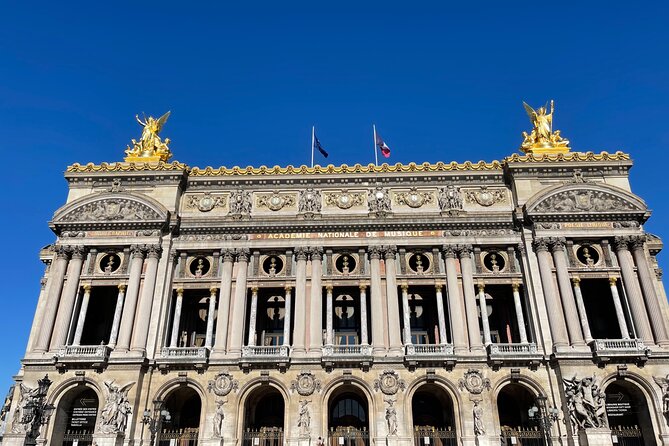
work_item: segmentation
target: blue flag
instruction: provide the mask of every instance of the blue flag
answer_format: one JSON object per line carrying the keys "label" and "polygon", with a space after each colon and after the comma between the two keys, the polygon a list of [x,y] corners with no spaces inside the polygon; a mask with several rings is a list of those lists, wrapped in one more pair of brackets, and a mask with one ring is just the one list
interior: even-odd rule
{"label": "blue flag", "polygon": [[322,155],[326,158],[327,158],[329,154],[328,153],[322,146],[320,142],[314,133],[314,145]]}

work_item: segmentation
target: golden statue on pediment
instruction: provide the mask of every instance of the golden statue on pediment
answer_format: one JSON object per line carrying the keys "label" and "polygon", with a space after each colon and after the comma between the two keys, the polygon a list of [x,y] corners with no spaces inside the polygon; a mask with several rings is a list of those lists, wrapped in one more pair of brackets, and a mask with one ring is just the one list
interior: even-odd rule
{"label": "golden statue on pediment", "polygon": [[550,113],[548,113],[548,104],[535,110],[525,102],[522,102],[533,126],[533,130],[529,133],[523,132],[524,141],[519,149],[525,153],[535,154],[554,153],[565,153],[569,152],[569,141],[561,136],[559,130],[553,131],[554,100],[550,100]]}
{"label": "golden statue on pediment", "polygon": [[144,116],[143,120],[137,115],[135,116],[137,121],[143,128],[139,142],[132,138],[132,147],[128,145],[125,151],[126,157],[124,158],[126,162],[166,162],[171,158],[172,154],[168,146],[170,142],[169,138],[165,138],[164,141],[158,136],[169,117],[171,112],[169,111],[157,119],[151,116],[148,117]]}

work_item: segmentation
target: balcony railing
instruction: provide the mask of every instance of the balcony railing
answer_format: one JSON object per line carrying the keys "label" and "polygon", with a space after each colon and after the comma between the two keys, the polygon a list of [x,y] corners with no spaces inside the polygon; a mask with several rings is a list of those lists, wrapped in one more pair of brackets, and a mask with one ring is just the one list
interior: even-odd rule
{"label": "balcony railing", "polygon": [[499,366],[503,364],[525,364],[535,368],[541,361],[544,356],[538,351],[535,343],[494,343],[487,346],[490,361],[495,365]]}
{"label": "balcony railing", "polygon": [[327,345],[322,348],[322,355],[325,357],[335,357],[368,356],[372,356],[372,347],[369,345],[361,345]]}
{"label": "balcony railing", "polygon": [[182,359],[199,360],[206,360],[208,353],[208,349],[204,347],[163,347],[161,351],[161,357],[164,359],[169,359],[178,360]]}
{"label": "balcony railing", "polygon": [[95,345],[93,346],[65,346],[59,349],[57,355],[60,361],[84,361],[88,362],[97,361],[106,361],[111,349],[106,345]]}
{"label": "balcony railing", "polygon": [[405,354],[408,356],[446,356],[444,355],[450,356],[454,354],[454,350],[453,345],[447,344],[410,344],[405,346]]}
{"label": "balcony railing", "polygon": [[641,339],[596,339],[590,344],[595,357],[599,361],[606,362],[613,358],[633,358],[640,361],[644,361],[648,358],[649,350],[645,345]]}
{"label": "balcony railing", "polygon": [[242,357],[259,358],[264,358],[269,357],[273,358],[277,357],[286,358],[289,356],[290,350],[288,346],[280,345],[281,346],[273,345],[268,346],[242,346]]}
{"label": "balcony railing", "polygon": [[498,343],[494,344],[489,344],[489,351],[491,355],[505,355],[514,356],[512,355],[537,354],[537,348],[535,343]]}

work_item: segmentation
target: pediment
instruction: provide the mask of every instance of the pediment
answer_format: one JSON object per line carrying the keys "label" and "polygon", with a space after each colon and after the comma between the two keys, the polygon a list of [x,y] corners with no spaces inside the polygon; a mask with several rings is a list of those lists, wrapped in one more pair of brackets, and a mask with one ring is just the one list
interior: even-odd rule
{"label": "pediment", "polygon": [[599,220],[603,219],[616,220],[622,218],[645,221],[649,214],[647,206],[643,200],[628,191],[609,185],[598,183],[574,183],[553,187],[541,192],[527,202],[525,206],[525,213],[530,219],[535,221],[560,219],[566,221],[576,219],[580,220],[589,219]]}
{"label": "pediment", "polygon": [[71,228],[75,227],[80,230],[119,226],[124,227],[151,228],[160,228],[168,221],[169,211],[157,201],[147,196],[141,194],[121,193],[111,193],[105,192],[84,197],[67,204],[55,213],[51,223],[52,227],[56,229],[66,227]]}

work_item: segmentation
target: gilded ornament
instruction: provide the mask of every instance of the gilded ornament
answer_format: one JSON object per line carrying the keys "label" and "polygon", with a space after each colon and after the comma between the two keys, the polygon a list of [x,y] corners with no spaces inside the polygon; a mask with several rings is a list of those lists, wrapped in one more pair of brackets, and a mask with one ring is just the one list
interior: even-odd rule
{"label": "gilded ornament", "polygon": [[143,162],[155,163],[158,162],[166,162],[173,156],[168,146],[170,142],[168,137],[163,141],[158,135],[170,116],[169,111],[157,119],[151,116],[145,117],[143,121],[136,114],[136,120],[143,128],[142,134],[139,141],[132,139],[132,147],[128,146],[125,152],[127,156],[123,159],[128,163]]}
{"label": "gilded ornament", "polygon": [[270,194],[259,195],[257,199],[257,207],[265,207],[273,211],[278,211],[282,209],[287,206],[293,206],[295,203],[295,199],[294,195],[290,194],[282,194],[277,191],[274,191]]}
{"label": "gilded ornament", "polygon": [[465,195],[467,203],[476,203],[482,206],[487,207],[492,206],[492,205],[506,200],[506,189],[490,189],[486,186],[481,186],[480,190],[468,190]]}
{"label": "gilded ornament", "polygon": [[412,187],[409,192],[398,193],[395,198],[397,204],[404,205],[408,206],[412,208],[419,208],[426,204],[434,203],[434,197],[432,193],[428,192],[419,192],[416,187]]}
{"label": "gilded ornament", "polygon": [[530,133],[522,132],[524,138],[520,150],[525,153],[536,154],[547,154],[566,153],[570,151],[569,146],[569,141],[561,136],[559,130],[553,131],[554,100],[550,100],[550,113],[548,113],[548,104],[535,110],[523,101],[523,105],[529,117],[533,127]]}
{"label": "gilded ornament", "polygon": [[342,190],[341,192],[327,193],[325,194],[326,200],[326,205],[335,206],[341,209],[348,209],[354,206],[361,206],[364,202],[364,198],[363,194],[359,193],[350,193],[346,190]]}

